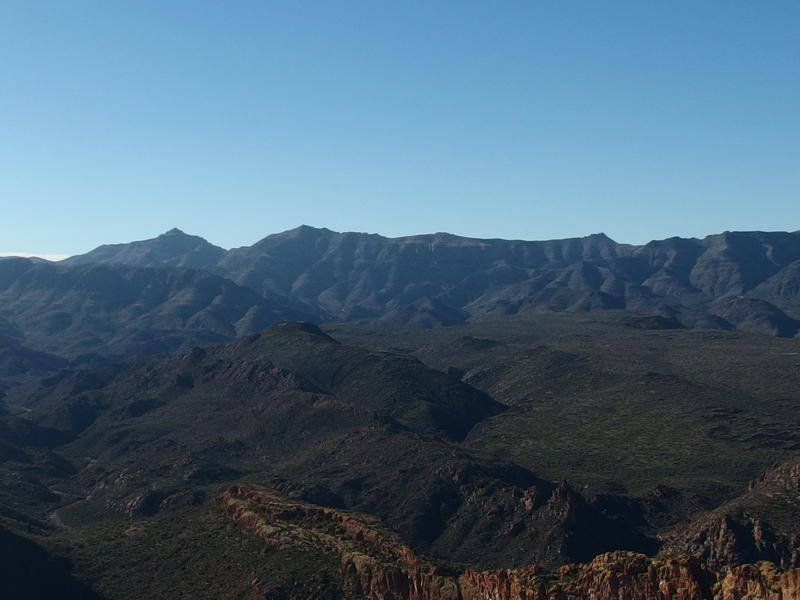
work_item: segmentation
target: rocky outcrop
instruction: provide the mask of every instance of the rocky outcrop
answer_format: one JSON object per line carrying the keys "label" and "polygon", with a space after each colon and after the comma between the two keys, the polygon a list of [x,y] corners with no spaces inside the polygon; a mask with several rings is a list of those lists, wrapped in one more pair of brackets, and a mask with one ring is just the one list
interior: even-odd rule
{"label": "rocky outcrop", "polygon": [[410,600],[461,600],[457,580],[432,563],[419,557],[395,535],[382,527],[378,521],[369,517],[304,503],[285,500],[274,494],[242,486],[233,486],[218,498],[218,503],[225,511],[228,517],[248,532],[255,534],[267,544],[276,546],[299,545],[331,551],[340,558],[343,591],[349,595],[384,600],[403,598]]}
{"label": "rocky outcrop", "polygon": [[800,507],[800,459],[792,459],[783,462],[766,471],[750,484],[749,488],[744,494],[701,516],[688,526],[683,526],[667,540],[662,552],[668,554],[687,552],[700,557],[705,563],[717,568],[751,562],[770,561],[785,569],[800,567],[800,525],[797,518]]}
{"label": "rocky outcrop", "polygon": [[797,536],[786,536],[774,531],[769,523],[751,515],[733,515],[723,514],[704,521],[691,533],[683,537],[672,547],[679,547],[702,557],[707,563],[715,566],[734,565],[750,561],[769,560],[785,567],[797,565]]}
{"label": "rocky outcrop", "polygon": [[731,569],[721,580],[715,588],[714,600],[794,600],[800,597],[800,569],[793,569],[782,573],[770,562],[761,562],[755,565],[742,565]]}
{"label": "rocky outcrop", "polygon": [[340,559],[342,592],[348,597],[361,597],[373,600],[797,600],[800,596],[800,569],[782,572],[775,565],[765,562],[722,570],[712,569],[693,556],[657,559],[630,552],[615,552],[599,555],[588,563],[567,565],[550,572],[533,566],[518,569],[468,570],[436,564],[417,555],[376,519],[363,515],[287,500],[271,492],[237,484],[218,497],[218,506],[246,532],[256,535],[268,545],[279,546],[301,545],[331,552]]}
{"label": "rocky outcrop", "polygon": [[714,574],[695,559],[654,560],[635,553],[616,552],[598,556],[587,564],[569,565],[549,574],[532,567],[525,569],[475,572],[466,571],[459,578],[464,600],[561,600],[584,598],[594,600],[616,599],[633,600],[705,600],[713,597]]}

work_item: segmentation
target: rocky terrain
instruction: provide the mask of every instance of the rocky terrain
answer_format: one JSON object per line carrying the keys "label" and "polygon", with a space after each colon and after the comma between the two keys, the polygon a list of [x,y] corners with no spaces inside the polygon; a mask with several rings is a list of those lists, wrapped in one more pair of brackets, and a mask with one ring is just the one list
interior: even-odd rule
{"label": "rocky terrain", "polygon": [[345,596],[381,600],[399,599],[418,600],[565,600],[574,598],[644,600],[788,600],[800,596],[800,568],[783,572],[769,562],[738,566],[725,572],[715,571],[692,557],[656,559],[628,552],[616,552],[599,555],[586,564],[571,564],[550,571],[534,566],[524,568],[481,571],[436,564],[417,555],[399,539],[368,516],[349,513],[284,499],[270,492],[236,485],[220,495],[216,503],[247,533],[259,537],[268,547],[303,546],[323,550],[335,556],[339,564],[341,590]]}
{"label": "rocky terrain", "polygon": [[[482,392],[409,357],[340,344],[312,325],[285,323],[233,343],[165,358],[150,358],[67,376],[29,398],[24,417],[74,470],[50,475],[46,484],[82,501],[59,508],[58,497],[52,507],[66,525],[79,525],[102,514],[144,517],[204,502],[221,483],[244,479],[265,482],[297,497],[377,514],[414,546],[433,555],[487,565],[517,565],[533,558],[544,566],[589,558],[599,552],[619,548],[653,551],[657,546],[622,507],[585,498],[569,485],[552,483],[517,465],[472,453],[460,443],[477,424],[501,413],[505,408]],[[6,467],[20,478],[29,468],[10,460]]]}
{"label": "rocky terrain", "polygon": [[769,561],[783,568],[800,567],[800,528],[797,521],[797,514],[800,509],[800,460],[794,458],[781,463],[763,473],[750,484],[746,492],[707,514],[702,515],[687,527],[680,530],[668,544],[665,551],[671,548],[697,556],[710,565],[721,568],[727,565],[749,562]]}
{"label": "rocky terrain", "polygon": [[53,597],[119,600],[150,598],[525,600],[741,600],[798,598],[800,555],[800,349],[797,338],[798,233],[728,233],[693,241],[674,238],[637,247],[617,244],[604,236],[546,242],[465,239],[443,234],[393,239],[302,227],[229,252],[175,229],[153,240],[104,247],[61,264],[14,258],[0,260],[0,562],[0,592],[11,597]]}
{"label": "rocky terrain", "polygon": [[[130,597],[119,581],[146,579],[155,546],[167,570],[173,555],[200,554],[195,581],[226,581],[213,557],[228,556],[229,568],[247,580],[232,597],[406,598],[413,587],[435,598],[590,598],[588,589],[650,597],[746,598],[745,591],[790,587],[797,558],[799,508],[796,429],[797,342],[737,333],[640,329],[627,320],[562,315],[429,330],[337,325],[327,334],[311,324],[285,322],[234,342],[77,371],[64,361],[8,343],[5,366],[11,386],[0,421],[2,489],[0,519],[91,592],[122,599]],[[347,546],[352,565],[343,570],[340,544],[354,542],[346,536],[394,541],[380,552]],[[151,597],[172,597],[167,588],[188,589],[193,585],[165,571]],[[292,564],[324,564],[306,584]],[[308,523],[337,519],[322,543]],[[230,531],[209,508],[214,499],[238,528]],[[256,538],[239,550],[241,530]],[[200,527],[188,546],[185,531]]]}

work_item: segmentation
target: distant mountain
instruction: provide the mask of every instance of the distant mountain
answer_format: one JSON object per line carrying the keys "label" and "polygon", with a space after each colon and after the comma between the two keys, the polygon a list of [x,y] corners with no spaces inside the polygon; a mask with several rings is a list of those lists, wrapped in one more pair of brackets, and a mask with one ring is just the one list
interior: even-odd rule
{"label": "distant mountain", "polygon": [[90,359],[94,356],[105,359],[141,353],[170,352],[199,344],[224,341],[258,330],[281,319],[303,316],[301,311],[293,310],[280,298],[270,300],[227,279],[201,271],[181,268],[157,269],[117,265],[91,264],[71,267],[20,259],[0,261],[0,332],[33,350],[70,358]]}
{"label": "distant mountain", "polygon": [[[464,238],[444,233],[397,238],[361,233],[343,233],[305,226],[267,237],[252,246],[192,254],[193,264],[270,297],[280,297],[317,315],[316,321],[369,321],[430,327],[547,311],[580,312],[609,309],[621,309],[660,317],[661,326],[721,328],[791,337],[800,331],[800,232],[728,232],[699,239],[671,238],[638,246],[617,243],[603,234],[562,240],[532,241]],[[189,239],[204,249],[202,239],[172,231],[153,240],[107,247],[68,260],[67,264],[94,262],[126,262],[140,266],[166,266],[187,261],[184,246],[167,244],[171,238]],[[159,248],[158,254],[144,253],[143,248]]]}
{"label": "distant mountain", "polygon": [[204,268],[215,265],[225,254],[225,250],[208,242],[200,237],[186,234],[176,227],[153,239],[127,243],[103,245],[85,254],[71,257],[60,262],[65,265],[81,265],[97,263],[112,264],[123,264],[144,267],[175,267]]}
{"label": "distant mountain", "polygon": [[35,351],[81,360],[176,350],[198,344],[219,342],[253,332],[282,319],[300,319],[315,322],[355,321],[432,327],[551,312],[585,312],[599,310],[625,310],[648,318],[636,320],[636,326],[647,328],[718,328],[794,338],[800,330],[800,233],[727,232],[700,240],[672,238],[639,246],[619,244],[602,234],[572,239],[537,242],[464,238],[443,233],[399,238],[357,233],[339,233],[305,226],[271,236],[251,246],[227,251],[175,229],[151,240],[106,246],[56,264],[19,258],[0,260],[0,333]]}

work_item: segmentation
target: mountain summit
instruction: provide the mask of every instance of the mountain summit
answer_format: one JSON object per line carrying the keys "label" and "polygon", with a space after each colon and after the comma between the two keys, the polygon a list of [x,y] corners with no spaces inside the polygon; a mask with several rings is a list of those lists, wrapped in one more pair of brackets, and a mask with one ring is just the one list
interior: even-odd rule
{"label": "mountain summit", "polygon": [[177,228],[173,228],[155,238],[128,243],[103,245],[85,254],[71,257],[62,262],[66,265],[79,265],[95,263],[120,264],[142,267],[174,267],[207,268],[219,261],[225,253],[224,249],[210,243],[201,237],[187,234]]}

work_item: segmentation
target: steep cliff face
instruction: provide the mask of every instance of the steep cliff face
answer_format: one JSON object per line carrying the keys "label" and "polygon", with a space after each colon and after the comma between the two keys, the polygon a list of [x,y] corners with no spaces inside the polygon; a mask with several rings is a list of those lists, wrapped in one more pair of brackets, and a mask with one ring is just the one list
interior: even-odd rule
{"label": "steep cliff face", "polygon": [[800,597],[800,570],[780,571],[774,564],[765,562],[731,568],[724,572],[713,570],[694,557],[656,559],[629,552],[613,552],[597,556],[589,563],[567,565],[551,572],[535,567],[478,571],[439,565],[418,556],[375,518],[284,499],[267,491],[237,484],[218,497],[218,504],[245,532],[256,535],[268,545],[278,547],[298,545],[332,552],[339,557],[341,568],[341,590],[346,596],[379,600],[794,600]]}
{"label": "steep cliff face", "polygon": [[762,562],[755,565],[743,565],[722,573],[712,570],[693,557],[659,560],[632,553],[616,552],[598,556],[588,564],[566,566],[548,576],[535,568],[464,573],[459,577],[460,599],[465,600],[795,600],[800,597],[800,570],[781,572],[772,563]]}
{"label": "steep cliff face", "polygon": [[653,560],[635,553],[616,552],[598,556],[589,563],[578,565],[568,565],[549,575],[542,573],[534,567],[526,569],[476,572],[467,571],[459,577],[464,600],[563,600],[578,598],[597,600],[613,599],[634,600],[703,600],[712,598],[715,575],[695,559]]}
{"label": "steep cliff face", "polygon": [[734,515],[724,514],[720,517],[716,510],[710,518],[703,519],[695,528],[688,530],[686,535],[679,537],[678,543],[671,545],[700,556],[707,563],[717,567],[753,561],[769,560],[785,567],[797,566],[797,535],[786,535],[782,532],[774,530],[769,523],[751,515],[736,513]]}

